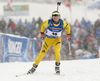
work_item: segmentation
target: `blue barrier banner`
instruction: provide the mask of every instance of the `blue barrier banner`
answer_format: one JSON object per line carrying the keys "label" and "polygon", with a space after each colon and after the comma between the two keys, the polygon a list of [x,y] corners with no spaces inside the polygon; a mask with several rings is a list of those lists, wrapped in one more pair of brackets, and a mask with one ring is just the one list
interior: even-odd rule
{"label": "blue barrier banner", "polygon": [[32,61],[33,61],[33,55],[32,51],[33,47],[32,44],[33,46],[33,39],[30,39],[28,50],[28,58],[29,62]]}
{"label": "blue barrier banner", "polygon": [[0,34],[0,62],[2,62],[2,34]]}
{"label": "blue barrier banner", "polygon": [[32,39],[30,39],[28,50],[28,57],[29,61],[35,61],[37,54],[37,49],[36,42],[36,38]]}
{"label": "blue barrier banner", "polygon": [[14,61],[21,62],[28,62],[28,53],[27,55],[28,51],[29,39],[27,38],[16,37],[14,36],[4,35],[4,62],[16,62]]}
{"label": "blue barrier banner", "polygon": [[36,40],[36,38],[34,38],[33,47],[33,53],[32,51],[33,55],[33,60],[35,61],[36,60],[37,52]]}

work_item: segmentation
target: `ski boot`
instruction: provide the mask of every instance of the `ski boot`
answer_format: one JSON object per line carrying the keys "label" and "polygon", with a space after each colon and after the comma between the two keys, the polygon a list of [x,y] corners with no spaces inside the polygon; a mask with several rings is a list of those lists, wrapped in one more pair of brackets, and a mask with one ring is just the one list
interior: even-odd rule
{"label": "ski boot", "polygon": [[60,63],[56,62],[55,65],[55,70],[57,74],[60,74]]}
{"label": "ski boot", "polygon": [[39,66],[34,64],[33,63],[33,67],[27,72],[27,74],[31,74],[35,72],[37,67]]}

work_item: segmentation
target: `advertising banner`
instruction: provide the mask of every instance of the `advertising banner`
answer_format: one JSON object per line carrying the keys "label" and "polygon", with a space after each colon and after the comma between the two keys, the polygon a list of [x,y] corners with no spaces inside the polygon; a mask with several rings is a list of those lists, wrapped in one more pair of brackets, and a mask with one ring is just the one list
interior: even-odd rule
{"label": "advertising banner", "polygon": [[15,10],[12,11],[6,6],[3,7],[4,11],[4,15],[9,16],[24,15],[29,15],[29,6],[27,5],[13,5],[13,9]]}
{"label": "advertising banner", "polygon": [[3,36],[4,35],[0,34],[0,62],[3,62]]}
{"label": "advertising banner", "polygon": [[36,60],[37,52],[36,40],[36,38],[34,38],[33,47],[33,60],[35,61]]}
{"label": "advertising banner", "polygon": [[31,37],[29,44],[28,51],[28,57],[29,61],[35,61],[37,54],[37,47],[36,42],[36,38],[32,39]]}
{"label": "advertising banner", "polygon": [[28,50],[29,40],[28,38],[24,38],[9,36],[5,35],[4,38],[4,62],[13,62],[17,61],[18,62],[22,62],[23,61],[24,62],[28,62],[28,53],[27,55]]}

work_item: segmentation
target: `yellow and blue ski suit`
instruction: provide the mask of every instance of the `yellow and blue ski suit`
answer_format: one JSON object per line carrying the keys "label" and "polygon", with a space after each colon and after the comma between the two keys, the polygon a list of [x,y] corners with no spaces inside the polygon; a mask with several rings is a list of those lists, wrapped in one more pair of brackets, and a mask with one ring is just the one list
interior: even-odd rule
{"label": "yellow and blue ski suit", "polygon": [[45,29],[46,28],[47,28],[46,33],[46,37],[44,41],[44,43],[40,52],[36,59],[35,63],[33,64],[38,65],[47,52],[49,48],[53,45],[54,46],[55,54],[55,61],[58,63],[60,63],[60,55],[61,41],[61,32],[65,27],[67,30],[67,34],[70,34],[70,27],[69,23],[68,23],[65,21],[61,19],[60,19],[58,24],[54,24],[52,19],[48,19],[50,20],[46,20],[45,23],[44,21],[41,27],[41,32],[44,33]]}

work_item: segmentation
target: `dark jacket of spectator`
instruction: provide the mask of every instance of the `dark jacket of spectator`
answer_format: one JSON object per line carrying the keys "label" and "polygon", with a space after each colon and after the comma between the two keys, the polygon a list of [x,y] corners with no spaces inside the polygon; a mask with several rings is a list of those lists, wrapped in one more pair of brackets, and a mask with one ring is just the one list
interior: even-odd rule
{"label": "dark jacket of spectator", "polygon": [[2,20],[0,22],[0,26],[2,31],[4,32],[5,26],[6,28],[6,23],[2,17]]}

